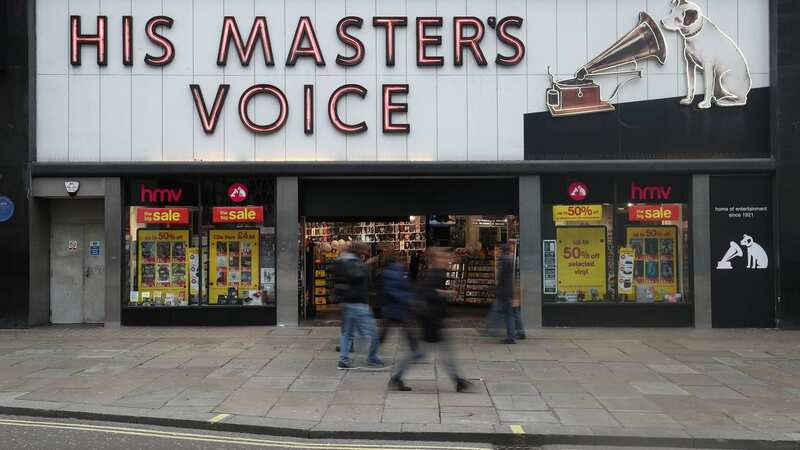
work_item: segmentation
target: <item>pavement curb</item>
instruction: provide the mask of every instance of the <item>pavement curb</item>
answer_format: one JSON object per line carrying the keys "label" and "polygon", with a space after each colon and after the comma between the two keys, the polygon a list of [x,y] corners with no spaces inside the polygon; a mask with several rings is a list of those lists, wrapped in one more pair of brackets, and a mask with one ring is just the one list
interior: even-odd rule
{"label": "pavement curb", "polygon": [[[586,445],[627,447],[644,446],[738,450],[800,450],[800,442],[788,440],[710,438],[627,435],[618,436],[606,435],[550,434],[521,434],[493,432],[405,431],[394,429],[388,431],[368,430],[366,426],[358,427],[344,423],[320,429],[314,429],[316,422],[307,422],[284,420],[282,426],[262,424],[257,423],[261,418],[241,416],[231,416],[231,421],[211,422],[207,420],[153,416],[149,417],[87,411],[0,406],[0,414],[44,418],[74,419],[204,430],[209,431],[221,431],[306,439],[329,439],[370,440],[479,443],[500,446]],[[374,428],[381,428],[381,424],[375,424]],[[291,422],[298,422],[295,427]]]}

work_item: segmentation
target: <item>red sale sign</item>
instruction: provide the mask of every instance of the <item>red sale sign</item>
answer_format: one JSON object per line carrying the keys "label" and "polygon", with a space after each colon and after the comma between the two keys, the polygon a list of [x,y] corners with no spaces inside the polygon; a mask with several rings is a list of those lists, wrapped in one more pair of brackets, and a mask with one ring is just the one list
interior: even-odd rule
{"label": "red sale sign", "polygon": [[659,205],[633,205],[628,208],[629,221],[645,222],[652,221],[673,221],[680,220],[681,214],[681,205],[675,204],[661,204]]}
{"label": "red sale sign", "polygon": [[261,223],[264,219],[263,206],[246,206],[244,207],[213,207],[212,212],[212,219],[214,223]]}
{"label": "red sale sign", "polygon": [[137,223],[144,224],[166,224],[185,225],[189,223],[189,212],[188,208],[137,208],[136,215]]}

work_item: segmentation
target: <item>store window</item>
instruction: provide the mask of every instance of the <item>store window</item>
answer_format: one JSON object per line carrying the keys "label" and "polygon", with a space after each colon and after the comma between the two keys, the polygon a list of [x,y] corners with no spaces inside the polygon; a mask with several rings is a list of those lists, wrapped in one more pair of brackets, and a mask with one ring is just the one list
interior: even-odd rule
{"label": "store window", "polygon": [[129,296],[122,301],[127,308],[155,307],[275,306],[275,244],[274,211],[274,178],[251,178],[229,179],[196,179],[132,180],[127,184],[128,212],[125,234]]}
{"label": "store window", "polygon": [[543,292],[545,302],[581,303],[596,302],[681,304],[691,302],[688,179],[681,177],[556,177],[544,178],[543,244]]}

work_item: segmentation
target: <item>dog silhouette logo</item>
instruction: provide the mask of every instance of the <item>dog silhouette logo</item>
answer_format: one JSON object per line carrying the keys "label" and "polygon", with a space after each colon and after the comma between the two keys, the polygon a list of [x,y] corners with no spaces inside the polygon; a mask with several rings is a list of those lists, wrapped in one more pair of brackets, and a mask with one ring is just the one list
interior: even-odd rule
{"label": "dog silhouette logo", "polygon": [[745,251],[742,247],[746,248],[746,254],[747,264],[745,268],[755,270],[768,268],[769,260],[766,250],[754,240],[751,236],[744,234],[739,244],[731,240],[728,250],[722,258],[717,264],[717,270],[729,270],[733,269],[732,260],[739,257],[745,256]]}

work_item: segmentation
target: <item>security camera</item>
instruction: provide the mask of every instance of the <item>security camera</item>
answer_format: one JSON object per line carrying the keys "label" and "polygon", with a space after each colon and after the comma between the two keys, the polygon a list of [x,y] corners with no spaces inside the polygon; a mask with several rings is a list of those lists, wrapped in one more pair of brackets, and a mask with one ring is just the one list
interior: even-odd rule
{"label": "security camera", "polygon": [[80,187],[80,182],[78,181],[65,181],[64,183],[65,189],[69,196],[72,197],[76,196]]}

